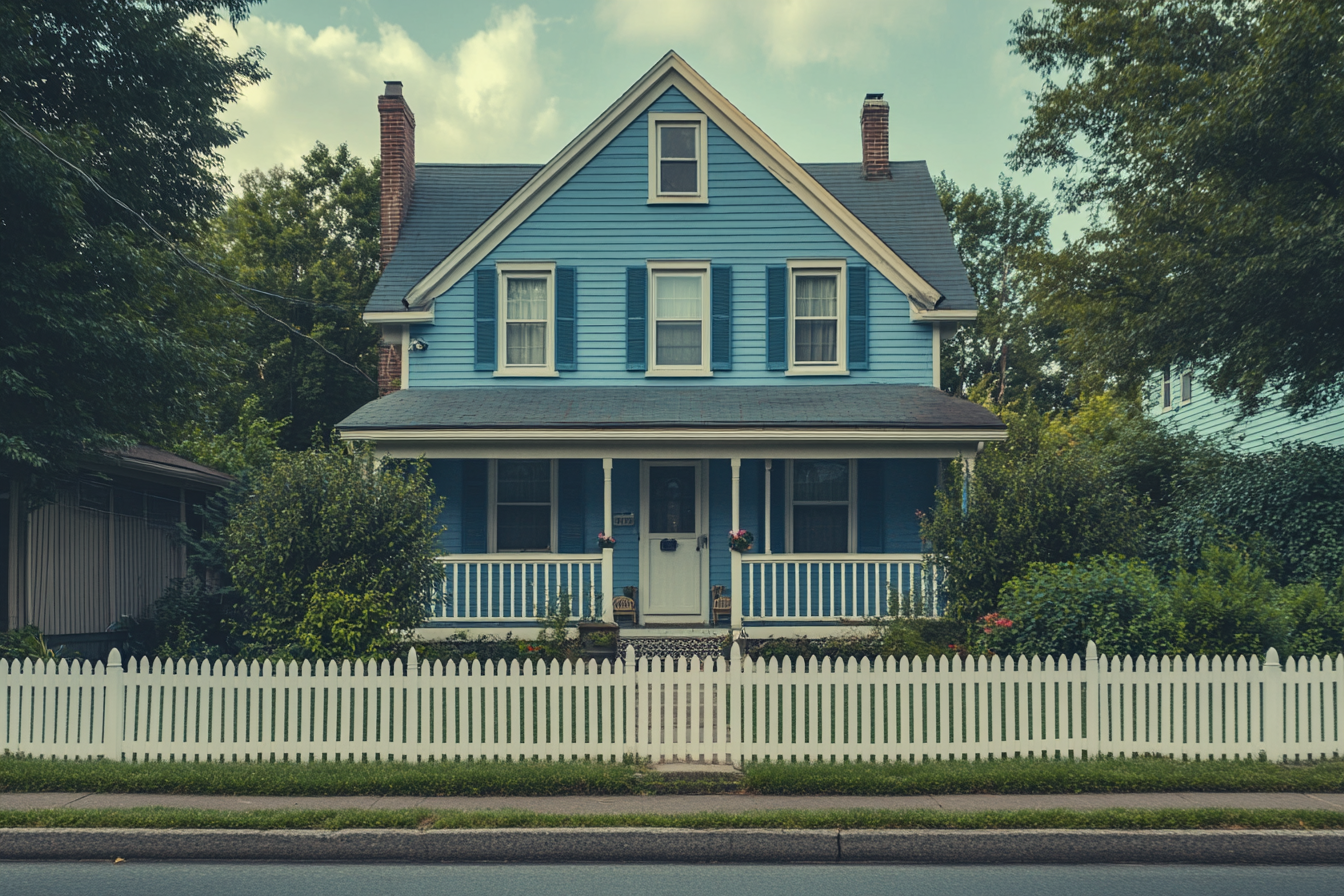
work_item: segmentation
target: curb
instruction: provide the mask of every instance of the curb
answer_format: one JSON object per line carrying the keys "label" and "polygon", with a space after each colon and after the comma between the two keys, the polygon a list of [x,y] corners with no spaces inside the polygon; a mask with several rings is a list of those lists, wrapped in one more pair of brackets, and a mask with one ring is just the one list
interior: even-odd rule
{"label": "curb", "polygon": [[0,860],[64,859],[69,860],[224,860],[457,862],[746,863],[1016,864],[1344,864],[1344,831],[874,830],[707,830],[629,828],[311,831],[103,829],[10,829],[0,830]]}

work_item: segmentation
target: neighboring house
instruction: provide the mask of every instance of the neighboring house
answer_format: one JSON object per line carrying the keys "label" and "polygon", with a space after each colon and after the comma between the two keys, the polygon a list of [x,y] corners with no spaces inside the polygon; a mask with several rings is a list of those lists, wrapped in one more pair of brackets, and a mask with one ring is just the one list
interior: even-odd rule
{"label": "neighboring house", "polygon": [[141,445],[86,465],[79,476],[57,487],[53,499],[26,513],[27,501],[13,482],[0,481],[0,560],[0,579],[10,629],[35,624],[45,635],[49,646],[65,645],[70,652],[101,656],[116,638],[105,631],[124,616],[144,616],[172,578],[186,575],[185,550],[175,537],[179,523],[200,526],[194,508],[203,504],[209,494],[228,484],[232,477],[159,449]]}
{"label": "neighboring house", "polygon": [[1236,401],[1216,399],[1190,368],[1178,373],[1168,367],[1150,379],[1145,390],[1146,403],[1149,413],[1177,428],[1222,441],[1235,450],[1253,453],[1272,451],[1287,443],[1304,442],[1344,448],[1344,402],[1309,418],[1296,417],[1277,405],[1272,405],[1249,417],[1241,419]]}
{"label": "neighboring house", "polygon": [[[381,396],[338,425],[347,439],[370,439],[391,456],[427,458],[442,497],[446,580],[432,604],[430,626],[523,632],[561,589],[575,599],[580,613],[600,613],[649,632],[747,628],[755,635],[816,632],[887,613],[892,593],[926,597],[917,512],[930,506],[943,468],[951,458],[973,459],[985,441],[1004,438],[1004,425],[991,412],[939,390],[939,340],[976,315],[976,304],[925,163],[888,161],[888,105],[876,94],[862,102],[862,161],[801,166],[678,56],[671,52],[546,165],[416,164],[413,115],[396,81],[381,96],[384,270],[364,318],[382,328]],[[729,530],[750,530],[756,545],[746,554],[729,551]],[[599,532],[616,537],[615,549],[599,550]]]}

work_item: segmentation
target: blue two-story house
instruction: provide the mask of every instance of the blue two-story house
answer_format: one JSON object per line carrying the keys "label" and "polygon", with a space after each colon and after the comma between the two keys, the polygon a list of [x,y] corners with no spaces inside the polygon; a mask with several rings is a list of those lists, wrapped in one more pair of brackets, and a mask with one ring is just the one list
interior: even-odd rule
{"label": "blue two-story house", "polygon": [[[373,440],[389,456],[427,458],[443,498],[445,583],[431,604],[430,626],[525,632],[561,591],[580,614],[598,614],[649,633],[733,628],[753,635],[816,634],[892,612],[900,595],[937,602],[923,575],[917,511],[927,509],[948,460],[973,457],[1005,428],[990,411],[939,390],[939,340],[976,315],[976,304],[925,163],[888,160],[888,106],[878,94],[862,102],[862,161],[801,165],[674,53],[667,55],[546,165],[416,164],[413,115],[397,81],[381,96],[384,271],[364,318],[383,329],[379,397],[339,424],[344,438]],[[750,532],[751,551],[729,550],[729,532]]]}

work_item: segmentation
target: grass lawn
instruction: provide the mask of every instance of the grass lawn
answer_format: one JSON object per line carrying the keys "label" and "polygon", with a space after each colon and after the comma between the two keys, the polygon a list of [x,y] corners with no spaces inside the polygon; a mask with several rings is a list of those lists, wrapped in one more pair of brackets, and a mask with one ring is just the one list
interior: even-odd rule
{"label": "grass lawn", "polygon": [[1344,792],[1344,760],[1289,766],[1257,761],[1186,762],[1156,758],[1106,759],[1084,761],[1031,759],[881,764],[750,764],[741,780],[692,781],[668,779],[636,763],[531,762],[367,763],[122,763],[107,761],[63,761],[0,756],[0,792],[73,792],[299,796],[346,795],[536,795],[697,793],[822,794],[882,795],[1197,792]]}
{"label": "grass lawn", "polygon": [[429,830],[434,829],[651,827],[706,829],[1102,829],[1106,830],[1259,829],[1320,830],[1344,829],[1344,813],[1312,810],[1212,809],[1141,810],[1125,809],[1087,811],[1045,810],[958,813],[936,811],[846,810],[824,811],[757,811],[744,813],[564,815],[520,811],[326,810],[230,811],[145,808],[141,809],[73,809],[0,811],[0,828],[102,828],[296,830],[387,829]]}

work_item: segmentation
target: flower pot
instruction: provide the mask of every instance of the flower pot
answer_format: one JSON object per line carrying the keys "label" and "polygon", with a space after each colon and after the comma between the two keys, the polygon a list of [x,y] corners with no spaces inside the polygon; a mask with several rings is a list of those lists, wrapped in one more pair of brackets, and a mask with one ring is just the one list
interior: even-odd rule
{"label": "flower pot", "polygon": [[581,648],[587,658],[615,660],[618,656],[619,626],[614,623],[594,621],[577,623]]}

